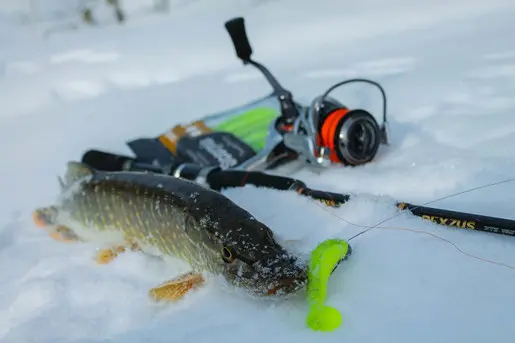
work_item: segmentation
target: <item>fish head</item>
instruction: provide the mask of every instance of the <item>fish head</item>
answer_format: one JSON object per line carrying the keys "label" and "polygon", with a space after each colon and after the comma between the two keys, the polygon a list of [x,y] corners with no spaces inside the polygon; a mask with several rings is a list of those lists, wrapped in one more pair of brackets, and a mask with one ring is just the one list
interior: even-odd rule
{"label": "fish head", "polygon": [[223,275],[230,283],[244,289],[254,295],[263,296],[283,296],[295,293],[305,285],[307,280],[307,268],[305,263],[301,263],[297,258],[286,251],[275,239],[273,233],[268,227],[256,220],[247,222],[243,225],[232,230],[231,234],[225,239],[221,250],[222,266]]}

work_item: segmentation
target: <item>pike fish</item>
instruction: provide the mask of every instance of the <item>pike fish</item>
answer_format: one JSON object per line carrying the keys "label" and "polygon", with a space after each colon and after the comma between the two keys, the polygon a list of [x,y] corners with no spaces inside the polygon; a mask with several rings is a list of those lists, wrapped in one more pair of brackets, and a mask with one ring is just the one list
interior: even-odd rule
{"label": "pike fish", "polygon": [[149,290],[149,295],[158,300],[178,300],[193,288],[205,283],[205,273],[221,275],[232,285],[242,288],[254,295],[270,296],[291,294],[304,287],[307,281],[307,267],[277,242],[271,229],[256,219],[248,212],[220,193],[194,182],[166,175],[142,172],[106,172],[93,169],[81,162],[68,162],[64,179],[59,178],[61,191],[55,205],[36,209],[32,214],[36,225],[47,229],[55,240],[71,242],[93,242],[103,247],[96,256],[99,263],[108,263],[121,253],[128,250],[136,250],[163,257],[169,256],[181,259],[189,264],[191,271]]}

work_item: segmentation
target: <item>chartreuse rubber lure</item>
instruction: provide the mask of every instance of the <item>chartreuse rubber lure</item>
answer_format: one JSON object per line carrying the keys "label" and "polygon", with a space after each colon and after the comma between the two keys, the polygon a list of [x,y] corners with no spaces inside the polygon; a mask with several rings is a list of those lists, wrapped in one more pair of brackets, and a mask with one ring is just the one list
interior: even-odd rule
{"label": "chartreuse rubber lure", "polygon": [[330,276],[340,262],[348,257],[352,250],[346,241],[338,239],[329,239],[318,245],[312,252],[308,272],[308,280],[307,291],[309,308],[309,312],[306,320],[308,327],[316,331],[332,331],[340,326],[342,321],[342,317],[339,311],[332,307],[324,305],[327,292],[327,285]]}

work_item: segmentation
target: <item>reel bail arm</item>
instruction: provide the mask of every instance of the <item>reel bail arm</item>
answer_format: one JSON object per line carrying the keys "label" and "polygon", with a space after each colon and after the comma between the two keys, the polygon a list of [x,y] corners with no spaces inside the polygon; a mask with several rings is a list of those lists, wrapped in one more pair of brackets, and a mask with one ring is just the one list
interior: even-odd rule
{"label": "reel bail arm", "polygon": [[325,99],[328,98],[329,93],[333,91],[337,88],[346,84],[358,82],[367,83],[372,85],[379,89],[381,93],[383,104],[382,122],[380,127],[381,137],[381,144],[389,145],[387,125],[387,97],[383,87],[377,82],[368,79],[360,78],[355,78],[340,82],[330,87],[321,97],[321,109],[323,110]]}
{"label": "reel bail arm", "polygon": [[[336,83],[321,95],[315,98],[310,105],[298,118],[292,132],[285,135],[285,144],[300,152],[303,157],[313,164],[325,167],[333,163],[355,166],[370,162],[375,156],[380,144],[388,145],[387,116],[387,104],[386,93],[379,83],[366,79],[350,79]],[[337,88],[347,84],[357,82],[368,83],[378,88],[382,94],[383,110],[382,122],[380,126],[373,115],[363,109],[349,109],[340,102],[328,95]]]}

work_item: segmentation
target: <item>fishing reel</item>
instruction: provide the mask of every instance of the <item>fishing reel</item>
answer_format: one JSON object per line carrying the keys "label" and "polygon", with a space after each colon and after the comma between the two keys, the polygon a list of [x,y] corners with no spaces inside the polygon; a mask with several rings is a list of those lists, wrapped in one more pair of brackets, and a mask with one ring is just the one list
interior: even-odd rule
{"label": "fishing reel", "polygon": [[[224,114],[215,114],[186,125],[178,125],[157,137],[143,137],[132,139],[126,143],[135,156],[135,160],[122,156],[118,157],[92,149],[84,154],[83,161],[95,168],[103,170],[148,170],[181,177],[191,178],[191,164],[197,164],[199,168],[214,168],[244,171],[265,171],[279,168],[285,174],[306,166],[327,167],[333,164],[356,166],[366,164],[374,159],[381,144],[388,144],[386,112],[386,95],[380,84],[366,79],[352,79],[337,83],[318,96],[308,105],[294,101],[292,94],[282,86],[265,66],[251,59],[252,51],[246,32],[244,18],[238,17],[225,22],[225,26],[232,40],[237,56],[246,65],[251,65],[261,72],[272,87],[273,92],[261,100],[261,106],[272,110],[274,119],[266,119],[266,131],[258,148],[250,146],[243,137],[223,129],[213,129],[210,122],[214,118],[221,118]],[[335,90],[346,85],[360,82],[377,87],[381,92],[383,103],[383,117],[380,126],[374,116],[366,110],[349,108],[329,95]],[[253,128],[249,127],[244,130],[251,133]]]}
{"label": "fishing reel", "polygon": [[[316,97],[309,106],[302,106],[295,102],[291,93],[283,87],[266,67],[251,59],[252,51],[246,32],[244,20],[241,16],[225,22],[225,26],[231,38],[238,57],[243,63],[252,65],[261,71],[272,87],[280,105],[281,114],[274,124],[270,137],[270,147],[277,143],[278,135],[285,147],[307,162],[313,165],[326,167],[334,163],[353,166],[361,165],[369,162],[374,159],[381,144],[388,145],[386,109],[387,105],[385,90],[376,82],[365,79],[351,79],[340,82],[332,86],[321,95]],[[359,82],[376,86],[381,92],[383,103],[383,116],[381,126],[371,113],[364,109],[350,109],[337,100],[328,95],[334,90],[345,85]]]}
{"label": "fishing reel", "polygon": [[[311,163],[324,166],[334,163],[355,166],[367,163],[374,159],[381,144],[388,145],[388,141],[386,113],[386,95],[382,87],[376,82],[365,79],[352,79],[337,83],[331,87],[324,93],[313,100],[309,107],[303,108],[294,122],[293,129],[283,134],[285,146],[295,150]],[[355,82],[362,82],[374,85],[381,91],[383,102],[383,120],[380,126],[374,116],[365,109],[349,109],[336,99],[329,97],[329,94],[337,88]]]}

